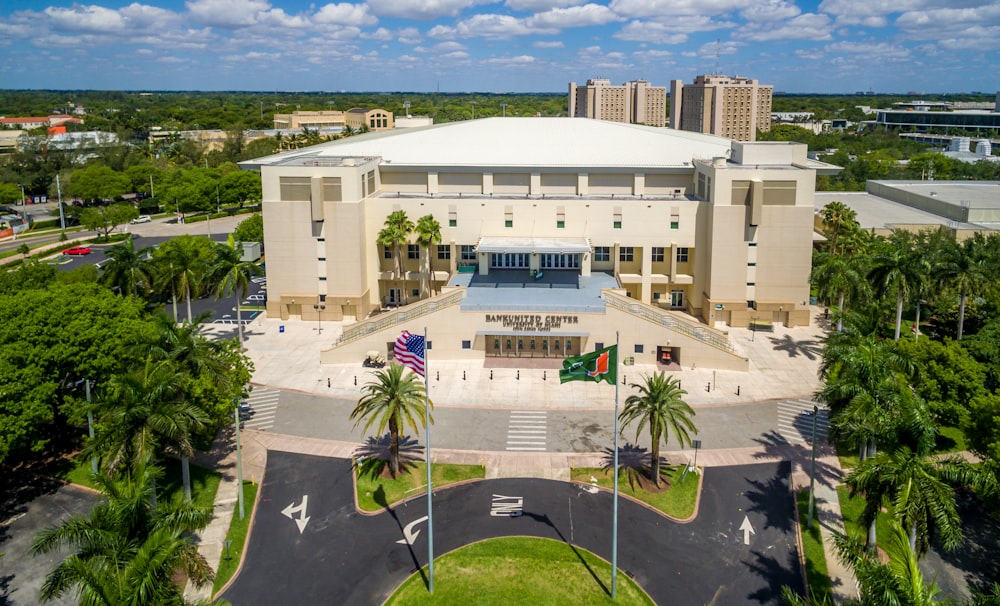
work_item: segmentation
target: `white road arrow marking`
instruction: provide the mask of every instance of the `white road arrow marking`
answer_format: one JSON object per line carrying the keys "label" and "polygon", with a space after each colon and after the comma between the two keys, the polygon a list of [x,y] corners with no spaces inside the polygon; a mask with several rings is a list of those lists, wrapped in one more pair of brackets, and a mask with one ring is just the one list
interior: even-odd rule
{"label": "white road arrow marking", "polygon": [[[307,509],[308,495],[304,495],[300,505],[295,506],[294,501],[285,508],[281,513],[294,521],[299,529],[300,534],[302,534],[310,518],[306,515]],[[293,515],[298,512],[302,512],[298,518]]]}
{"label": "white road arrow marking", "polygon": [[756,534],[746,514],[742,523],[739,528],[744,534],[744,544],[749,546],[750,542],[750,534]]}
{"label": "white road arrow marking", "polygon": [[417,538],[421,530],[414,530],[415,526],[429,519],[426,515],[411,522],[404,527],[403,531],[404,535],[404,539],[398,540],[396,543],[412,545]]}

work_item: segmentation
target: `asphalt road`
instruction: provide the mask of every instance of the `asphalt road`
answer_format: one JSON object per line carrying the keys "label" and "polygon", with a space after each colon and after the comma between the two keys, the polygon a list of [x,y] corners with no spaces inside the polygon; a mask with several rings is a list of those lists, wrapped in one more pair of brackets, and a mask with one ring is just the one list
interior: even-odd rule
{"label": "asphalt road", "polygon": [[[427,560],[426,498],[417,498],[386,513],[367,517],[354,511],[350,463],[346,460],[271,452],[245,560],[238,576],[222,596],[236,606],[284,603],[380,604],[403,581]],[[631,575],[659,604],[686,606],[715,605],[778,604],[782,584],[802,590],[795,535],[788,463],[707,469],[698,517],[688,525],[675,523],[646,508],[622,498],[619,507],[619,568]],[[475,541],[504,536],[534,536],[566,541],[611,560],[611,493],[590,494],[577,484],[536,479],[502,479],[476,482],[437,491],[434,497],[435,554],[439,556]],[[404,539],[404,527],[418,533],[411,546]],[[502,513],[520,507],[524,515],[514,518]],[[743,531],[745,519],[753,529]]]}

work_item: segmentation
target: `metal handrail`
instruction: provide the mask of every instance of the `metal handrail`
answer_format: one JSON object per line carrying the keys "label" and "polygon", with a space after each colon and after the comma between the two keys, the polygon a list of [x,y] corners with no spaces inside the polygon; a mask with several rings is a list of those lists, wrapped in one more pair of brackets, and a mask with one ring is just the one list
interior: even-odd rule
{"label": "metal handrail", "polygon": [[729,341],[728,334],[693,321],[680,318],[676,315],[661,310],[610,290],[604,290],[603,296],[606,302],[612,307],[667,328],[676,332],[692,337],[716,348],[736,355],[736,352]]}
{"label": "metal handrail", "polygon": [[354,341],[374,333],[460,303],[464,296],[464,287],[445,295],[432,298],[395,310],[372,319],[363,320],[344,329],[341,335],[335,343],[334,347]]}

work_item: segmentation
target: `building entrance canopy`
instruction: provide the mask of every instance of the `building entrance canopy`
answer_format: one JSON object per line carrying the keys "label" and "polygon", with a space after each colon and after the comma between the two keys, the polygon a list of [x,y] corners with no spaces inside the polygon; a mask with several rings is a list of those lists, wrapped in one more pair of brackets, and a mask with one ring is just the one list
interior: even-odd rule
{"label": "building entrance canopy", "polygon": [[477,252],[492,253],[556,253],[563,254],[586,253],[591,251],[591,246],[587,238],[548,238],[526,237],[491,237],[485,236],[480,238],[479,242],[476,248]]}

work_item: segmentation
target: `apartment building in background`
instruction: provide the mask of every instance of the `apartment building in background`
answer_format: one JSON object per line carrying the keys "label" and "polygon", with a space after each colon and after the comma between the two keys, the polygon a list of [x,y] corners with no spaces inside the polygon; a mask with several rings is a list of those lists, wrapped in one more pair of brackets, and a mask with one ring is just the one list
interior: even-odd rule
{"label": "apartment building in background", "polygon": [[686,85],[680,80],[672,80],[671,85],[670,125],[674,129],[717,135],[741,141],[755,141],[757,130],[766,132],[770,131],[773,86],[759,84],[757,80],[713,74],[696,76],[693,84]]}
{"label": "apartment building in background", "polygon": [[638,80],[627,82],[619,86],[612,85],[609,79],[589,79],[585,85],[578,86],[575,82],[569,82],[568,103],[568,116],[573,117],[580,117],[624,123],[630,123],[661,127],[666,126],[666,87],[651,86],[647,80]]}

